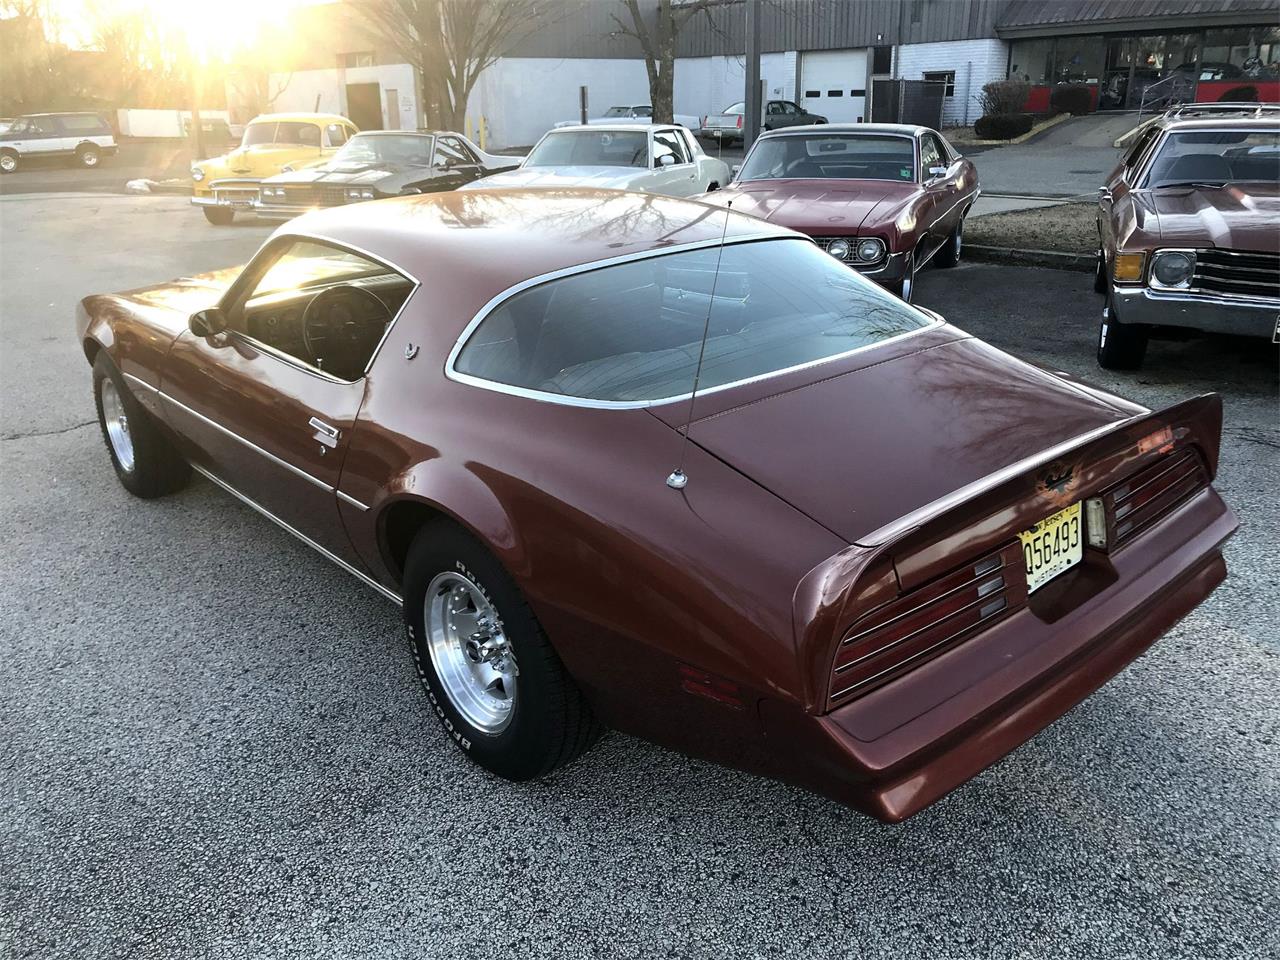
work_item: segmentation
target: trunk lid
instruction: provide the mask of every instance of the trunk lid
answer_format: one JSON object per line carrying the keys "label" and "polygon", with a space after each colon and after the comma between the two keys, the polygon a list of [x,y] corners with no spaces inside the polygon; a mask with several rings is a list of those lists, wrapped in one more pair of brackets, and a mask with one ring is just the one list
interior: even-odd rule
{"label": "trunk lid", "polygon": [[1131,418],[1132,412],[974,339],[962,339],[789,389],[723,410],[691,424],[690,439],[852,544],[862,542],[881,529],[971,483],[1052,448]]}

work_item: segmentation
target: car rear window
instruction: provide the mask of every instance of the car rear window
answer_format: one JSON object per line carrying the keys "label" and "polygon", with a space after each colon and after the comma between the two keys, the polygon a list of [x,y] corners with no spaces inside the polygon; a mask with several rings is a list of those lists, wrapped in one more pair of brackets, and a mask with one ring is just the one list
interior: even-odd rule
{"label": "car rear window", "polygon": [[97,135],[109,133],[110,129],[102,119],[94,115],[67,115],[59,118],[59,122],[65,131],[75,133],[93,134]]}
{"label": "car rear window", "polygon": [[611,265],[549,281],[512,295],[477,325],[455,358],[452,370],[469,377],[543,394],[606,402],[650,402],[689,394],[704,334],[708,331],[699,389],[709,389],[832,358],[930,325],[933,321],[837,261],[806,239],[778,238],[723,246],[689,250]]}
{"label": "car rear window", "polygon": [[915,179],[914,143],[911,137],[891,135],[849,134],[801,135],[789,134],[760,139],[744,163],[739,180],[775,179],[861,179],[911,181]]}

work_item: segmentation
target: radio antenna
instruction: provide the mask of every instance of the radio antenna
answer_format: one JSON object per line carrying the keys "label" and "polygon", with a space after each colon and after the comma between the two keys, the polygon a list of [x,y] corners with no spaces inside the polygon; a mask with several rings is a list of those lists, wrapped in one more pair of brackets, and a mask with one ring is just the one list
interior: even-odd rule
{"label": "radio antenna", "polygon": [[687,417],[682,432],[682,438],[677,466],[666,478],[667,487],[681,491],[687,484],[688,478],[683,469],[689,438],[689,434],[709,330],[710,319],[714,305],[720,267],[727,234],[728,223],[733,201],[727,201],[721,241],[717,249],[717,255],[709,299],[690,398]]}

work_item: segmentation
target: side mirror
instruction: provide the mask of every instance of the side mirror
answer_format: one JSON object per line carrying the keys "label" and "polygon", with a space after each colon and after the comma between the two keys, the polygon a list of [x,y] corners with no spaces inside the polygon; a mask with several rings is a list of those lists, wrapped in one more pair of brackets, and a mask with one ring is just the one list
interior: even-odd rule
{"label": "side mirror", "polygon": [[205,338],[219,334],[226,330],[228,325],[226,316],[220,308],[215,306],[192,314],[189,318],[188,325],[192,334],[198,337]]}
{"label": "side mirror", "polygon": [[676,164],[677,158],[671,154],[667,154],[659,157],[659,165],[663,167],[671,166]]}

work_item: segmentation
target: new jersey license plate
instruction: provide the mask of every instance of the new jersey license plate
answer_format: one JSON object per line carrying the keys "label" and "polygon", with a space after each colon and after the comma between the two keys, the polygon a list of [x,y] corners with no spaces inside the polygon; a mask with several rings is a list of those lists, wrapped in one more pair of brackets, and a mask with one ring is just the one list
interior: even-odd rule
{"label": "new jersey license plate", "polygon": [[1082,560],[1083,554],[1083,540],[1081,503],[1077,502],[1052,515],[1025,531],[1019,533],[1024,558],[1028,593],[1033,592]]}

